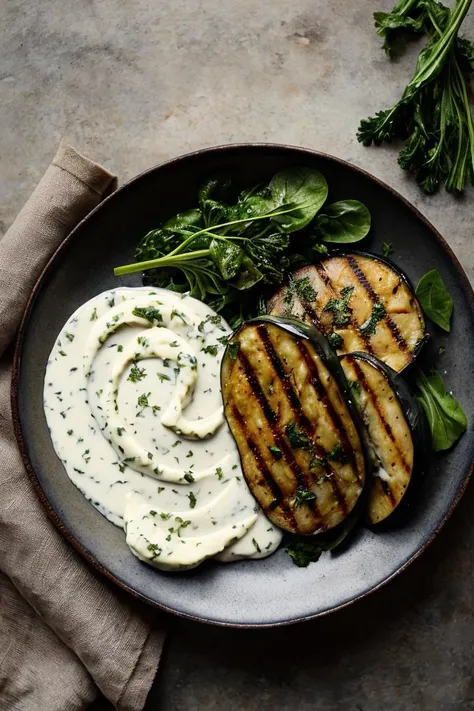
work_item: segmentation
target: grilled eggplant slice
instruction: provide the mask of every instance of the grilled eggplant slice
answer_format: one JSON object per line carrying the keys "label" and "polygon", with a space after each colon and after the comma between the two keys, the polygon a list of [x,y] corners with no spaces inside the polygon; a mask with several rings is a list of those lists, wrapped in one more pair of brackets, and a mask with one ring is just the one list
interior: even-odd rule
{"label": "grilled eggplant slice", "polygon": [[424,446],[424,414],[404,381],[391,369],[375,357],[365,353],[354,353],[341,357],[341,364],[351,389],[354,401],[364,425],[365,433],[364,438],[369,461],[372,466],[372,474],[367,495],[367,517],[370,523],[377,524],[387,519],[399,505],[406,493],[418,460],[423,460]]}
{"label": "grilled eggplant slice", "polygon": [[281,288],[268,303],[268,313],[279,315],[290,315],[315,325],[327,336],[331,344],[340,354],[363,351],[373,354],[399,373],[414,360],[423,342],[425,335],[425,323],[421,308],[407,279],[391,262],[366,253],[354,253],[328,257],[315,265],[304,267],[295,272],[289,286]]}
{"label": "grilled eggplant slice", "polygon": [[293,533],[308,534],[324,532],[340,524],[353,509],[363,490],[365,479],[365,458],[346,381],[337,358],[328,346],[326,339],[314,328],[293,320],[262,317],[243,324],[234,334],[226,349],[221,372],[221,383],[226,417],[238,447],[246,480],[253,494],[267,516],[276,526]]}

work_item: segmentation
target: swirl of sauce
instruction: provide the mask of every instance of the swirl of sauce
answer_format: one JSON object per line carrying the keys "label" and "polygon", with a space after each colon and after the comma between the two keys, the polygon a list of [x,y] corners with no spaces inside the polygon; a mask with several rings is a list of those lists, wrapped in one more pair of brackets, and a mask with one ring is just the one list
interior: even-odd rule
{"label": "swirl of sauce", "polygon": [[278,546],[282,536],[258,508],[244,480],[237,449],[224,418],[219,383],[220,364],[227,337],[232,332],[220,316],[198,300],[162,289],[120,289],[102,293],[79,308],[63,327],[52,350],[45,375],[44,408],[54,447],[72,481],[101,513],[126,531],[126,542],[136,557],[161,569],[172,570],[193,567],[212,555],[224,562],[269,556]]}

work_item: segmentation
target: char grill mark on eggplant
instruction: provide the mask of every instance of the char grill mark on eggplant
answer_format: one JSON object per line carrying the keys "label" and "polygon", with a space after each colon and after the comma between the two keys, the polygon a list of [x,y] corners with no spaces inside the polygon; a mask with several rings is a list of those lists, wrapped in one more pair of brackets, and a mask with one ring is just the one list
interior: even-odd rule
{"label": "char grill mark on eggplant", "polygon": [[[271,407],[264,393],[256,375],[247,358],[240,350],[238,356],[238,363],[242,368],[249,385],[250,389],[258,402],[277,447],[281,450],[283,459],[294,474],[298,487],[308,488],[312,482],[299,466],[295,459],[291,447],[287,443],[279,428],[279,419],[278,415]],[[315,515],[319,515],[316,500],[311,500],[309,504]]]}
{"label": "char grill mark on eggplant", "polygon": [[[290,406],[294,420],[297,421],[300,427],[304,432],[306,436],[313,440],[314,454],[324,460],[325,460],[324,469],[328,479],[332,487],[335,498],[343,514],[347,512],[347,508],[345,499],[338,485],[334,469],[331,464],[327,460],[328,451],[318,444],[313,439],[316,434],[311,424],[302,407],[301,402],[291,383],[291,374],[287,373],[274,347],[267,330],[263,324],[256,328],[259,335],[267,357],[273,368],[274,374],[280,383]],[[312,360],[309,362],[305,359],[311,381],[313,375],[314,367]],[[308,488],[313,482],[307,478],[301,483]],[[320,384],[321,388],[326,395],[324,387]]]}
{"label": "char grill mark on eggplant", "polygon": [[[268,517],[278,526],[294,533],[307,534],[323,532],[341,523],[354,508],[365,483],[365,463],[361,442],[348,405],[342,394],[345,380],[338,361],[330,352],[320,334],[295,321],[291,326],[278,320],[256,320],[242,326],[234,335],[224,356],[222,370],[222,386],[225,414],[238,445],[245,477],[254,495]],[[314,342],[307,335],[313,333]],[[237,342],[238,350],[231,347]]]}
{"label": "char grill mark on eggplant", "polygon": [[[366,428],[367,444],[373,466],[373,474],[369,487],[367,513],[369,521],[374,524],[385,520],[400,504],[411,480],[415,463],[415,436],[420,447],[417,429],[422,425],[419,416],[414,419],[415,425],[413,430],[409,420],[407,407],[411,407],[419,413],[419,408],[415,400],[410,400],[408,388],[394,372],[375,357],[362,353],[356,353],[342,356],[341,363],[347,378],[351,381],[354,394],[354,399]],[[402,386],[404,394],[399,398]],[[418,456],[423,453],[419,449]]]}
{"label": "char grill mark on eggplant", "polygon": [[[349,307],[349,323],[357,334],[360,341],[361,342],[360,349],[373,354],[373,348],[369,337],[359,332],[359,325],[355,319],[351,309]],[[330,290],[331,294],[331,298],[340,298],[340,294],[338,289],[333,283],[324,268],[323,263],[319,263],[315,265],[319,276],[324,283]],[[322,330],[327,334],[330,329],[327,328]],[[304,304],[305,311],[308,311],[308,305]],[[317,318],[316,314],[313,309],[313,315]],[[319,326],[321,329],[321,324]]]}
{"label": "char grill mark on eggplant", "polygon": [[272,511],[278,507],[280,508],[280,513],[288,522],[292,527],[296,527],[296,521],[293,513],[290,507],[284,502],[282,491],[268,469],[258,445],[253,439],[238,409],[234,406],[233,411],[233,416],[244,434],[248,446],[267,485],[273,496],[273,499],[267,507],[262,507],[264,511],[268,510]]}
{"label": "char grill mark on eggplant", "polygon": [[316,365],[304,342],[298,341],[297,346],[308,368],[309,374],[309,381],[316,392],[320,400],[324,403],[329,417],[335,430],[336,430],[345,456],[349,459],[355,470],[359,482],[362,483],[357,467],[355,455],[341,420],[319,378]]}
{"label": "char grill mark on eggplant", "polygon": [[394,447],[397,451],[399,458],[404,470],[409,473],[410,467],[406,460],[405,454],[393,432],[393,429],[383,413],[379,404],[377,394],[371,388],[363,371],[355,359],[354,359],[349,356],[347,358],[352,365],[357,376],[357,380],[363,389],[368,399],[369,399],[377,414],[380,426],[384,429],[387,435],[392,442]]}
{"label": "char grill mark on eggplant", "polygon": [[[399,372],[412,362],[425,335],[423,314],[409,282],[399,270],[384,259],[359,253],[328,257],[314,266],[303,267],[294,273],[290,285],[279,290],[269,302],[269,313],[286,315],[290,313],[301,320],[313,323],[329,338],[339,354],[364,351],[376,356]],[[307,302],[298,298],[298,289],[293,286],[303,279],[308,280],[316,295],[313,301]],[[341,301],[349,286],[353,290],[347,302],[344,316],[345,322],[337,318],[334,302]],[[331,308],[327,308],[332,299]]]}
{"label": "char grill mark on eggplant", "polygon": [[[369,282],[365,274],[352,255],[347,255],[347,261],[358,280],[372,300],[373,304],[381,304],[379,297]],[[408,351],[408,345],[396,325],[386,312],[382,319],[382,320],[390,330],[400,349],[404,351]]]}

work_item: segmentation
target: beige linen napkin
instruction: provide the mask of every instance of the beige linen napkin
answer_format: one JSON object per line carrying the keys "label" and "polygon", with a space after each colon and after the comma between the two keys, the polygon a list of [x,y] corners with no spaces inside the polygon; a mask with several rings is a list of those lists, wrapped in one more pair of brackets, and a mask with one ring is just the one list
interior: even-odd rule
{"label": "beige linen napkin", "polygon": [[10,403],[11,347],[32,287],[49,258],[74,226],[116,186],[116,179],[103,168],[85,158],[69,146],[63,144],[36,189],[10,229],[0,242],[0,711],[78,711],[84,709],[98,696],[98,689],[121,711],[136,711],[142,709],[158,666],[164,635],[153,610],[138,603],[101,577],[69,546],[46,516],[23,466],[12,429]]}

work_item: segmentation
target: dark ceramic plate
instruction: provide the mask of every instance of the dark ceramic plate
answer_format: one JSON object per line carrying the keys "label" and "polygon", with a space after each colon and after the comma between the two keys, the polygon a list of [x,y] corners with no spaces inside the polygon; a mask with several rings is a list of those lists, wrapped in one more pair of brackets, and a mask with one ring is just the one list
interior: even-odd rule
{"label": "dark ceramic plate", "polygon": [[293,565],[283,549],[264,561],[236,563],[226,566],[211,562],[189,573],[165,574],[139,562],[126,547],[123,532],[103,518],[71,483],[53,449],[43,411],[42,394],[45,366],[51,347],[64,322],[78,306],[100,292],[120,285],[139,286],[140,276],[115,279],[112,267],[130,262],[138,239],[162,220],[195,204],[198,184],[210,173],[222,168],[244,187],[269,178],[275,171],[294,164],[318,168],[328,179],[331,199],[353,198],[365,202],[373,215],[373,236],[366,249],[380,254],[383,241],[394,243],[393,259],[415,283],[427,269],[438,268],[456,304],[451,336],[436,335],[436,344],[447,348],[438,364],[466,412],[470,423],[474,422],[474,351],[471,340],[474,329],[474,296],[464,272],[446,243],[428,222],[400,196],[362,170],[326,155],[291,147],[268,145],[237,145],[206,150],[181,157],[142,174],[109,197],[77,227],[53,257],[34,290],[21,330],[16,356],[13,402],[18,436],[24,459],[42,502],[65,537],[101,572],[141,599],[174,613],[204,621],[235,626],[266,626],[284,624],[328,613],[352,602],[383,585],[418,556],[433,539],[461,497],[469,477],[474,456],[474,438],[471,428],[452,451],[436,458],[422,484],[419,499],[400,526],[377,533],[361,527],[348,549],[337,555],[325,554],[318,563],[301,570]]}

